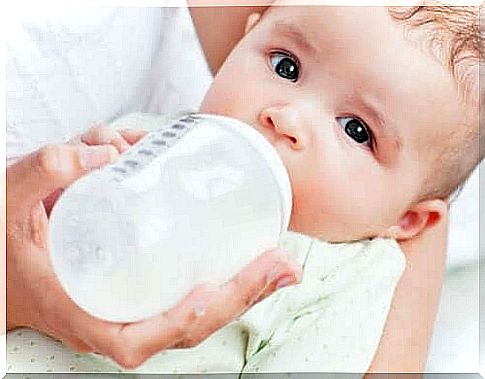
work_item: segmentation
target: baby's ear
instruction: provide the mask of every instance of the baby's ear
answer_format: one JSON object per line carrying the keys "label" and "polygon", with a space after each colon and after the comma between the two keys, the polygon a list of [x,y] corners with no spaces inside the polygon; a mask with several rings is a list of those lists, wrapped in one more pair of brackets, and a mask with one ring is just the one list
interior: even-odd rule
{"label": "baby's ear", "polygon": [[260,19],[261,17],[261,13],[251,13],[247,18],[245,27],[244,34],[245,35],[255,26]]}
{"label": "baby's ear", "polygon": [[439,199],[421,201],[414,205],[399,219],[398,224],[390,227],[385,234],[389,237],[393,238],[399,241],[408,240],[418,235],[426,229],[435,225],[445,216],[448,208],[446,201]]}

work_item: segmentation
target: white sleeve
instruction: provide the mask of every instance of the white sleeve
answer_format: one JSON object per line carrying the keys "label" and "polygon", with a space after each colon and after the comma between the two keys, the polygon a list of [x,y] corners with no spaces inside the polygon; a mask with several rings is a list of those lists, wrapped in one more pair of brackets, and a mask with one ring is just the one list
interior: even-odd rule
{"label": "white sleeve", "polygon": [[8,33],[6,43],[6,123],[7,158],[23,155],[47,143],[61,142],[81,133],[95,121],[110,119],[117,115],[132,111],[140,111],[149,101],[149,94],[145,88],[151,71],[152,59],[160,44],[161,13],[164,8],[63,8],[35,7],[39,12],[34,14],[27,9],[11,14],[8,21]]}

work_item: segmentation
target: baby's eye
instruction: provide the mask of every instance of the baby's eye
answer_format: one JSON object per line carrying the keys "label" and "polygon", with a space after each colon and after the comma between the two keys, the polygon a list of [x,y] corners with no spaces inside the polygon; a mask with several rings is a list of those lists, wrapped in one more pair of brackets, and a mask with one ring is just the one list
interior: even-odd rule
{"label": "baby's eye", "polygon": [[296,82],[299,76],[299,66],[298,61],[287,53],[274,52],[270,54],[270,58],[271,64],[276,73],[283,78],[291,81]]}
{"label": "baby's eye", "polygon": [[359,120],[355,118],[351,117],[338,117],[337,120],[344,129],[345,133],[356,142],[360,144],[364,144],[370,147],[372,146],[372,134],[366,124]]}

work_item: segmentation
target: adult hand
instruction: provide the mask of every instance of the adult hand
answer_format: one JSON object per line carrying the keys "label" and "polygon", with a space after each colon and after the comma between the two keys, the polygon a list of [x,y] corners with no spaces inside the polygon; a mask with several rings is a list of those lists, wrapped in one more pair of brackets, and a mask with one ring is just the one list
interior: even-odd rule
{"label": "adult hand", "polygon": [[200,284],[173,308],[160,315],[141,322],[125,324],[107,322],[91,317],[70,300],[60,285],[50,265],[47,246],[48,219],[43,200],[62,189],[89,171],[111,161],[119,154],[112,145],[93,146],[60,144],[46,146],[7,168],[7,329],[24,326],[38,330],[62,341],[75,350],[82,352],[97,352],[110,357],[125,368],[134,368],[159,351],[170,348],[194,346],[242,313],[253,304],[271,293],[280,286],[297,283],[302,271],[288,260],[284,253],[277,250],[266,252],[224,285]]}

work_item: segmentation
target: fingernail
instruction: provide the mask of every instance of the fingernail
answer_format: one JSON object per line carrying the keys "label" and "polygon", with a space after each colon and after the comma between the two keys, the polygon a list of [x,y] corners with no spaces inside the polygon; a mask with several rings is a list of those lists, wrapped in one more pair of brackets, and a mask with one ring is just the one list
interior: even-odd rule
{"label": "fingernail", "polygon": [[122,143],[120,145],[120,153],[123,153],[128,150],[131,146],[124,140],[122,140]]}
{"label": "fingernail", "polygon": [[278,267],[274,267],[270,273],[268,274],[267,279],[267,283],[269,284],[273,282],[274,282],[277,277],[281,276],[281,269],[277,266]]}
{"label": "fingernail", "polygon": [[290,268],[287,262],[283,263],[284,262],[278,262],[267,275],[267,284],[269,284],[273,283],[281,277],[286,276],[293,274],[293,270]]}
{"label": "fingernail", "polygon": [[89,146],[81,151],[80,161],[81,165],[84,169],[89,170],[100,167],[102,165],[111,161],[114,157],[114,151],[115,149],[108,146]]}
{"label": "fingernail", "polygon": [[294,275],[286,275],[279,279],[276,283],[276,289],[279,289],[290,285],[295,284],[299,281],[298,280]]}
{"label": "fingernail", "polygon": [[266,277],[266,285],[268,286],[272,285],[279,280],[284,277],[292,276],[292,272],[287,268],[289,267],[279,264],[277,264]]}

